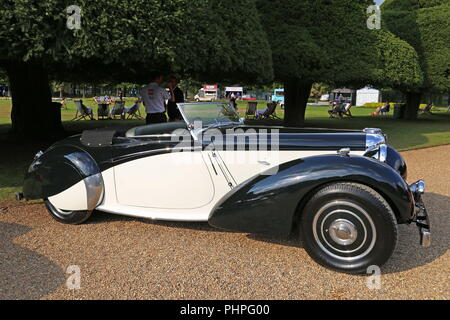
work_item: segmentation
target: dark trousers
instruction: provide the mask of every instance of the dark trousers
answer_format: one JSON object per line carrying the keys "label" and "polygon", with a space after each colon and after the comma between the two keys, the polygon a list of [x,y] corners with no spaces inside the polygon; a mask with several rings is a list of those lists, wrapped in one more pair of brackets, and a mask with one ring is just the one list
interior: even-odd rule
{"label": "dark trousers", "polygon": [[146,121],[147,125],[155,124],[166,123],[167,121],[167,117],[165,113],[156,113],[154,114],[147,114]]}

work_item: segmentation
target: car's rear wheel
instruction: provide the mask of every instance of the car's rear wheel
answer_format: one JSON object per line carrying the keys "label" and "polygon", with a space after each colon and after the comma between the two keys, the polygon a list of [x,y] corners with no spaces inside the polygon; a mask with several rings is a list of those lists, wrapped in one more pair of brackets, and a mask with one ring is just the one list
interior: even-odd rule
{"label": "car's rear wheel", "polygon": [[57,221],[64,224],[74,225],[78,225],[83,223],[87,221],[90,217],[92,215],[92,211],[70,211],[62,210],[57,208],[47,199],[44,200],[45,204],[48,211],[52,217]]}
{"label": "car's rear wheel", "polygon": [[350,273],[366,273],[370,266],[382,266],[390,258],[396,247],[398,230],[395,215],[386,200],[374,190],[364,185],[353,183],[337,183],[326,186],[315,194],[306,205],[301,216],[300,232],[306,250],[311,257],[320,264],[334,270]]}

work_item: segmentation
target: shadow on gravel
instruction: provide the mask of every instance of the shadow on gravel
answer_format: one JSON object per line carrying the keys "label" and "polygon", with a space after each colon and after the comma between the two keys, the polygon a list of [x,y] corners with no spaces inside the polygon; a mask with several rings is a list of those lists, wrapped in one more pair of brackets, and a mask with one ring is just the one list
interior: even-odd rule
{"label": "shadow on gravel", "polygon": [[[447,253],[450,248],[450,197],[432,193],[424,195],[424,200],[430,215],[432,232],[432,246],[429,248],[422,248],[419,243],[420,239],[418,230],[415,224],[399,226],[399,238],[396,250],[391,258],[382,269],[383,274],[390,274],[402,272],[425,266],[442,257]],[[301,241],[292,236],[288,238],[274,238],[255,235],[249,235],[248,238],[258,241],[293,247],[303,248]]]}
{"label": "shadow on gravel", "polygon": [[413,269],[427,265],[438,259],[443,258],[450,248],[450,197],[433,193],[429,193],[424,196],[424,201],[430,215],[432,236],[432,246],[429,248],[422,248],[419,243],[420,239],[416,225],[403,225],[399,227],[399,239],[397,248],[392,258],[384,267],[382,271],[387,274],[401,272]]}
{"label": "shadow on gravel", "polygon": [[31,228],[17,224],[0,222],[0,300],[24,300],[38,299],[53,292],[61,286],[65,281],[65,275],[64,271],[46,257],[13,243],[13,239],[18,237],[31,231]]}
{"label": "shadow on gravel", "polygon": [[[422,248],[419,243],[419,233],[415,224],[399,226],[399,239],[396,251],[388,262],[382,269],[383,274],[391,274],[406,271],[430,264],[434,261],[443,257],[449,249],[450,239],[450,197],[431,193],[424,196],[424,200],[429,212],[432,226],[433,243],[431,248]],[[146,224],[155,225],[167,228],[182,229],[201,231],[224,233],[237,233],[235,232],[216,229],[210,226],[206,223],[192,223],[172,222],[154,221],[137,218],[119,216],[98,212],[87,222],[91,224],[102,224],[121,221],[138,221]],[[249,234],[248,237],[253,240],[279,245],[292,247],[303,248],[301,241],[295,236],[291,236],[287,238],[279,237],[271,237]]]}
{"label": "shadow on gravel", "polygon": [[236,233],[236,232],[218,229],[211,226],[205,222],[181,222],[159,221],[147,219],[140,218],[136,218],[111,214],[103,212],[94,212],[93,216],[85,224],[103,224],[124,221],[138,221],[145,224],[153,225],[167,228],[180,229],[192,230],[197,231],[202,231],[224,233]]}

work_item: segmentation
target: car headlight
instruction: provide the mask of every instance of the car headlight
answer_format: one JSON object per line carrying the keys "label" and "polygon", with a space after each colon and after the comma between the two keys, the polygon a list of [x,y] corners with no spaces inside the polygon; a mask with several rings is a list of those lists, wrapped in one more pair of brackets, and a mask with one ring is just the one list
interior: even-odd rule
{"label": "car headlight", "polygon": [[381,129],[368,128],[363,131],[366,133],[366,149],[365,156],[374,158],[382,162],[386,162],[387,158],[388,149],[386,136],[383,134]]}

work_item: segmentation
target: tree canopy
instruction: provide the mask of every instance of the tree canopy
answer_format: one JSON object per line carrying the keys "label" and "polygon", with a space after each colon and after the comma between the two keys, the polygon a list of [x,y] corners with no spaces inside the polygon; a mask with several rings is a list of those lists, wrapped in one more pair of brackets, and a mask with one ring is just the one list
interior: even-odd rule
{"label": "tree canopy", "polygon": [[[66,26],[68,15],[65,9],[74,1],[66,0],[5,0],[0,17],[1,24],[0,35],[3,45],[0,49],[0,59],[22,59],[26,61],[39,58],[50,67],[54,65],[63,69],[87,66],[97,76],[113,76],[125,70],[129,73],[121,76],[132,77],[153,70],[173,71],[175,68],[195,75],[218,73],[240,80],[242,76],[254,80],[270,80],[272,75],[270,49],[256,14],[256,9],[252,0],[237,1],[189,0],[173,0],[169,1],[149,0],[80,0],[76,3],[81,9],[81,28],[77,30],[69,30]],[[81,72],[77,77],[84,76],[87,72]],[[111,70],[111,64],[117,68]]]}
{"label": "tree canopy", "polygon": [[417,117],[417,112],[422,97],[424,93],[432,91],[448,91],[450,87],[449,71],[450,69],[450,48],[448,44],[450,43],[450,2],[447,0],[388,0],[382,5],[383,21],[388,29],[397,36],[408,43],[414,48],[418,55],[421,69],[424,78],[423,82],[404,91],[409,99],[408,106],[407,118],[413,119]]}
{"label": "tree canopy", "polygon": [[370,83],[376,86],[389,87],[403,90],[407,90],[422,85],[423,81],[423,74],[421,69],[418,55],[414,48],[405,41],[400,39],[388,31],[384,30],[375,30],[374,33],[376,37],[376,44],[374,47],[377,57],[377,64],[372,74],[373,79]]}
{"label": "tree canopy", "polygon": [[[101,81],[114,79],[120,82],[148,82],[149,72],[157,70],[165,72],[174,71],[200,78],[214,75],[236,81],[249,81],[256,82],[267,81],[272,78],[272,63],[269,45],[257,14],[254,0],[163,0],[78,0],[77,5],[81,10],[81,24],[79,29],[67,29],[68,8],[74,2],[67,0],[3,0],[0,9],[0,67],[6,69],[10,80],[13,99],[13,127],[19,131],[34,130],[37,126],[34,122],[45,122],[47,109],[50,102],[48,77],[58,80]],[[34,95],[35,118],[27,122],[33,112],[31,106],[25,106],[26,101],[18,96]],[[47,83],[38,89],[26,85],[34,82]],[[21,108],[28,110],[22,113]]]}
{"label": "tree canopy", "polygon": [[344,83],[361,80],[361,74],[370,73],[370,66],[369,61],[375,57],[370,50],[372,41],[368,35],[366,10],[372,1],[361,1],[341,0],[332,2],[328,0],[303,1],[287,0],[277,0],[273,1],[259,0],[258,5],[272,48],[276,79],[283,80],[287,77],[299,78],[305,81],[328,81],[333,78],[335,82]]}
{"label": "tree canopy", "polygon": [[388,10],[417,10],[423,8],[433,7],[448,3],[448,1],[446,0],[386,0],[383,4],[383,9]]}
{"label": "tree canopy", "polygon": [[370,0],[359,1],[349,0],[308,0],[304,1],[290,0],[257,0],[258,7],[272,50],[275,78],[285,84],[286,96],[286,116],[288,125],[301,125],[304,120],[304,114],[311,87],[314,82],[332,83],[338,85],[344,84],[363,85],[367,84],[371,76],[377,58],[373,48],[375,40],[375,35],[371,35],[367,27],[367,8],[374,3]]}
{"label": "tree canopy", "polygon": [[[306,106],[313,83],[340,86],[363,86],[368,84],[388,86],[403,90],[407,95],[411,111],[408,115],[417,114],[418,102],[426,90],[449,90],[450,38],[450,3],[446,0],[387,0],[383,5],[383,30],[369,30],[367,8],[374,4],[372,0],[166,0],[78,0],[76,4],[80,9],[80,28],[68,28],[67,23],[75,11],[66,9],[74,3],[70,0],[3,0],[0,9],[0,68],[6,70],[13,98],[12,120],[14,129],[20,132],[33,131],[46,127],[50,132],[58,126],[55,108],[51,103],[49,80],[99,83],[104,82],[124,82],[141,83],[148,82],[151,71],[176,72],[186,77],[202,81],[216,80],[254,84],[266,84],[273,80],[284,83],[286,95],[285,113],[286,125],[303,125]],[[30,95],[34,99],[30,106]]]}

